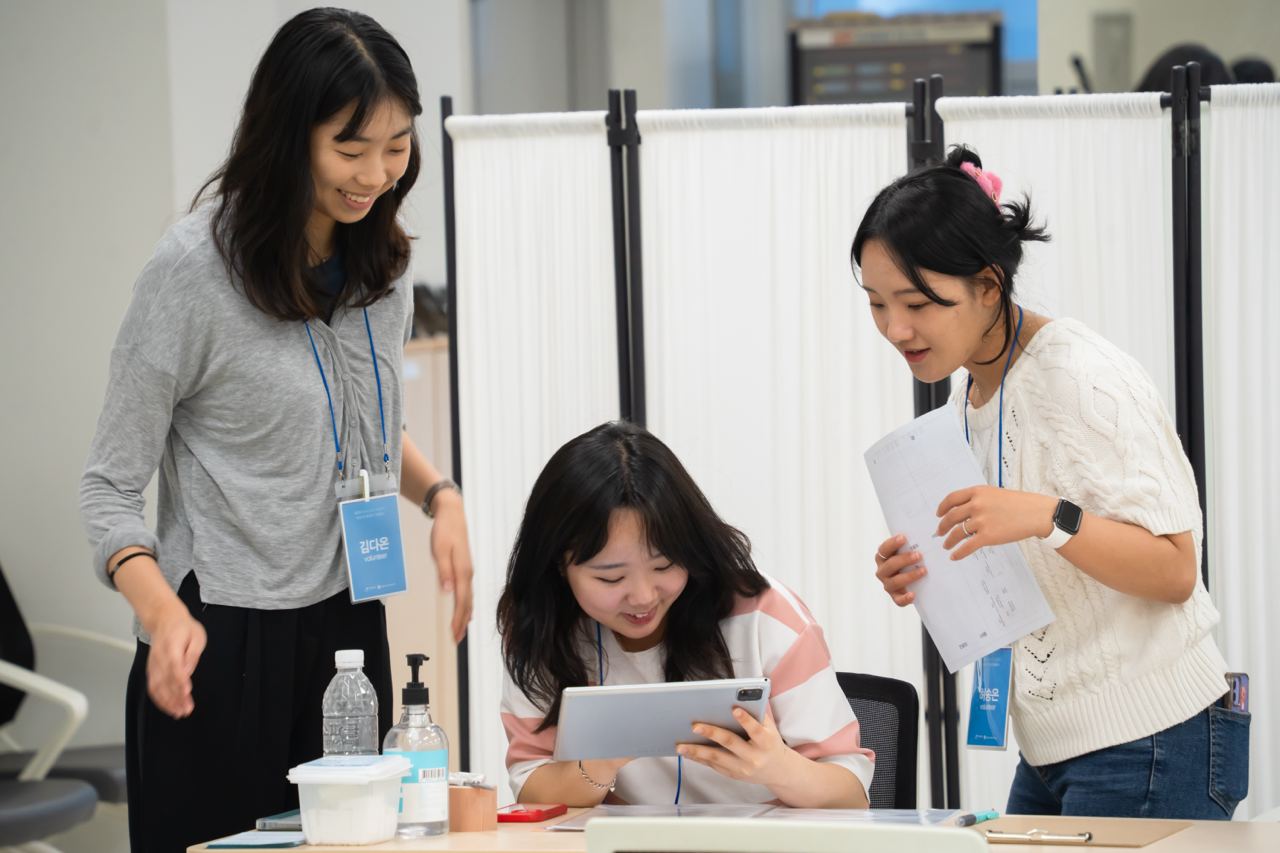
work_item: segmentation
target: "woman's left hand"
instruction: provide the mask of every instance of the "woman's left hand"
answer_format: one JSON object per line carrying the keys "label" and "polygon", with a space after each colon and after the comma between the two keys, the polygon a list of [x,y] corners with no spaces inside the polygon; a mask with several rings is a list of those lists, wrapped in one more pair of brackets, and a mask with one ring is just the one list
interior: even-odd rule
{"label": "woman's left hand", "polygon": [[677,749],[678,754],[704,765],[729,778],[772,787],[786,782],[795,759],[801,757],[785,744],[771,716],[766,714],[763,722],[758,721],[742,708],[735,708],[733,714],[746,733],[746,738],[721,727],[700,723],[692,727],[694,732],[715,742],[718,746],[695,744],[678,744]]}
{"label": "woman's left hand", "polygon": [[472,584],[473,570],[462,497],[454,490],[443,490],[436,497],[435,518],[431,533],[431,551],[437,566],[440,586],[444,592],[454,592],[454,609],[451,627],[455,642],[460,642],[465,635],[472,612]]}
{"label": "woman's left hand", "polygon": [[958,490],[945,497],[936,512],[941,519],[935,535],[947,535],[943,546],[951,551],[950,560],[961,560],[982,547],[1017,542],[1028,538],[1049,535],[1058,499],[1045,495],[982,485]]}

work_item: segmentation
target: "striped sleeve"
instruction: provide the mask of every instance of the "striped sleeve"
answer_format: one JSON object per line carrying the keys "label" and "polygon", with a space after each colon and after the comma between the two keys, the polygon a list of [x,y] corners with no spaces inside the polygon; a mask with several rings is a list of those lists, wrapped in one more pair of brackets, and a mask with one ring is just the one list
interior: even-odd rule
{"label": "striped sleeve", "polygon": [[796,595],[775,581],[770,589],[755,598],[742,600],[730,618],[745,617],[753,621],[763,672],[771,681],[770,708],[779,731],[786,743],[807,759],[844,766],[861,782],[865,791],[869,791],[874,768],[874,752],[860,745],[859,723],[839,686],[822,629]]}
{"label": "striped sleeve", "polygon": [[540,732],[536,731],[545,716],[514,682],[505,668],[501,708],[501,717],[508,741],[506,760],[509,780],[513,795],[518,802],[521,790],[531,773],[542,765],[551,763],[556,737],[556,727],[552,726]]}

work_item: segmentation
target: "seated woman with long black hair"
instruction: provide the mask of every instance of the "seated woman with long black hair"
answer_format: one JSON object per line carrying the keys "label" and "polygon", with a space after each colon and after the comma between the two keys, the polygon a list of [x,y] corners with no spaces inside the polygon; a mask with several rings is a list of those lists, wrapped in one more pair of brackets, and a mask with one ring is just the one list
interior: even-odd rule
{"label": "seated woman with long black hair", "polygon": [[[583,807],[609,800],[640,804],[671,803],[679,787],[679,803],[779,803],[796,807],[866,807],[874,756],[859,746],[859,725],[839,688],[820,626],[795,594],[756,570],[746,536],[721,520],[671,450],[644,429],[627,423],[606,423],[572,440],[555,453],[534,485],[508,567],[507,582],[497,610],[506,666],[502,719],[509,738],[508,769],[515,794],[521,802],[563,802]],[[700,723],[691,732],[711,739],[715,745],[681,744],[678,757],[555,762],[552,758],[562,689],[573,686],[687,681],[764,675],[771,679],[770,712],[759,722],[740,709],[734,712],[747,737]]]}

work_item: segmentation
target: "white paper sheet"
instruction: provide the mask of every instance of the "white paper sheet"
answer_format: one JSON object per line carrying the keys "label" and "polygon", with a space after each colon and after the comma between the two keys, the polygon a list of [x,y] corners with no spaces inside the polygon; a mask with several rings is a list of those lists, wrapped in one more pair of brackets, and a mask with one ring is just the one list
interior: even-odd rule
{"label": "white paper sheet", "polygon": [[777,806],[757,816],[773,820],[848,822],[869,824],[942,825],[955,823],[961,813],[959,809],[808,809]]}
{"label": "white paper sheet", "polygon": [[588,821],[597,817],[684,817],[688,818],[711,817],[757,818],[809,821],[815,820],[881,824],[940,825],[953,823],[961,811],[955,809],[923,810],[891,809],[798,809],[770,806],[766,804],[695,804],[691,805],[600,805],[553,826],[546,827],[547,831],[584,831]]}
{"label": "white paper sheet", "polygon": [[269,831],[251,830],[218,839],[206,845],[209,849],[236,848],[260,848],[264,849],[298,847],[305,843],[304,833],[297,831]]}
{"label": "white paper sheet", "polygon": [[560,823],[546,827],[547,831],[584,831],[588,821],[597,817],[726,817],[742,818],[758,816],[772,808],[767,804],[713,804],[667,805],[622,805],[608,804],[598,806]]}
{"label": "white paper sheet", "polygon": [[890,532],[906,534],[908,543],[903,549],[919,551],[928,573],[912,587],[918,612],[949,671],[954,672],[988,653],[1052,622],[1055,617],[1016,544],[984,547],[963,560],[953,562],[943,544],[946,536],[934,536],[938,523],[937,508],[950,492],[986,482],[966,442],[954,410],[946,405],[920,417],[883,437],[865,452],[865,459]]}

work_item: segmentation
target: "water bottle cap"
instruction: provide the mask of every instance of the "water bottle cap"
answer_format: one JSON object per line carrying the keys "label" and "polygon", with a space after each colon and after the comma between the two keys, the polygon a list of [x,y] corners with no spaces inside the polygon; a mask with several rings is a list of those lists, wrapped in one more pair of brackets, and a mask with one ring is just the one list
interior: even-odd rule
{"label": "water bottle cap", "polygon": [[339,668],[363,667],[364,661],[364,653],[362,649],[346,649],[335,651],[335,665]]}

